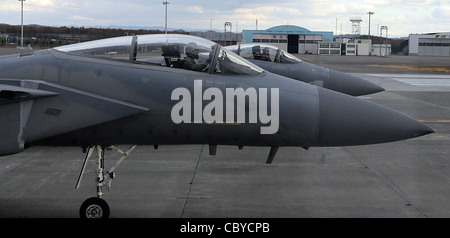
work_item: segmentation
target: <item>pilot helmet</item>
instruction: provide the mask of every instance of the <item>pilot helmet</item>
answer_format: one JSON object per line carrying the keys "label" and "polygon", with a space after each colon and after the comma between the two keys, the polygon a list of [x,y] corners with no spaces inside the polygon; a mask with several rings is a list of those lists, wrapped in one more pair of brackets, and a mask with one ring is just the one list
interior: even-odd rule
{"label": "pilot helmet", "polygon": [[194,56],[197,56],[199,52],[199,49],[196,43],[192,42],[191,42],[186,45],[185,52],[186,54],[190,54]]}
{"label": "pilot helmet", "polygon": [[252,47],[252,53],[255,54],[259,54],[260,52],[260,46],[258,45],[256,45]]}

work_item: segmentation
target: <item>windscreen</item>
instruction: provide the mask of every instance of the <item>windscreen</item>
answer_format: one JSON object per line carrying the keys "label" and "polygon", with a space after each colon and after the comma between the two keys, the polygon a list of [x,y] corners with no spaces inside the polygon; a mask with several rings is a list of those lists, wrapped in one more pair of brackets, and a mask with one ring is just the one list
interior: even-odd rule
{"label": "windscreen", "polygon": [[218,72],[226,74],[241,74],[252,75],[261,74],[264,70],[252,63],[237,55],[231,51],[225,48],[221,48],[219,56],[217,58],[219,67]]}

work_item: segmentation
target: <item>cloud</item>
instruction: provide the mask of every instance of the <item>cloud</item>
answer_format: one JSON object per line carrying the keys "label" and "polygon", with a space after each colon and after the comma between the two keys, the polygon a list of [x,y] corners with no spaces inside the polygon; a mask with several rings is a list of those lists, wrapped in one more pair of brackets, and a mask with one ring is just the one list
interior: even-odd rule
{"label": "cloud", "polygon": [[36,2],[30,2],[30,5],[32,5],[44,7],[55,7],[56,5],[56,0],[40,0]]}
{"label": "cloud", "polygon": [[370,4],[365,3],[365,1],[361,2],[351,2],[353,3],[346,2],[324,1],[316,1],[311,3],[306,7],[308,8],[306,12],[311,16],[318,17],[344,16],[349,17],[353,15],[360,15],[364,14],[368,11],[373,10],[374,6]]}
{"label": "cloud", "polygon": [[241,21],[248,21],[253,22],[257,19],[263,22],[265,20],[274,22],[275,21],[282,19],[284,20],[292,18],[297,18],[302,14],[298,9],[294,8],[272,6],[268,6],[264,6],[255,8],[238,8],[234,10],[233,15]]}
{"label": "cloud", "polygon": [[381,6],[387,6],[391,4],[392,4],[393,1],[391,0],[363,0],[362,2],[366,4]]}
{"label": "cloud", "polygon": [[436,0],[363,0],[363,3],[372,5],[377,6],[391,6],[395,4],[402,6],[427,6],[432,5],[436,3]]}
{"label": "cloud", "polygon": [[251,14],[255,15],[260,14],[267,14],[269,15],[273,13],[292,14],[298,14],[300,13],[298,9],[290,8],[286,7],[268,6],[260,6],[262,7],[252,8],[238,8],[234,10],[234,13],[239,14]]}
{"label": "cloud", "polygon": [[440,6],[434,9],[433,14],[433,18],[438,19],[450,19],[450,5],[443,5],[445,6]]}
{"label": "cloud", "polygon": [[81,9],[76,3],[64,2],[61,7],[66,8],[72,10],[81,10]]}
{"label": "cloud", "polygon": [[202,7],[196,6],[189,6],[188,8],[187,6],[187,11],[192,13],[196,13],[200,14],[204,12]]}
{"label": "cloud", "polygon": [[0,6],[0,11],[6,11],[4,12],[15,11],[20,11],[21,7],[19,4],[5,3],[1,3]]}
{"label": "cloud", "polygon": [[410,6],[429,6],[437,4],[435,0],[409,0],[407,1],[402,1],[404,2],[403,4]]}
{"label": "cloud", "polygon": [[87,17],[76,15],[75,15],[71,18],[75,20],[91,21],[95,21],[95,19]]}

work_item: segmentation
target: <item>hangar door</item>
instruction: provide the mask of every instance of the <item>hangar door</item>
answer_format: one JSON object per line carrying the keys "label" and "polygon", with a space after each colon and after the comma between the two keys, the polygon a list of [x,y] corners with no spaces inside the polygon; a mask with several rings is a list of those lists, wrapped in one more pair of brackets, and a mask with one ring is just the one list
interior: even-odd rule
{"label": "hangar door", "polygon": [[440,38],[419,38],[419,42],[418,51],[419,55],[424,56],[450,56],[450,39]]}
{"label": "hangar door", "polygon": [[288,53],[291,53],[298,54],[299,50],[299,35],[288,35]]}

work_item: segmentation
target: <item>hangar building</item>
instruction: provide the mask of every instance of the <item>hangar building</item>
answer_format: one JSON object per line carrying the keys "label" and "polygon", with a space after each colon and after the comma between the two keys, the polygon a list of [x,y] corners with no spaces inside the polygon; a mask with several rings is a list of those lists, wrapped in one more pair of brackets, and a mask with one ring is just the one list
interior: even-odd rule
{"label": "hangar building", "polygon": [[333,32],[325,32],[311,31],[302,27],[291,25],[280,25],[264,30],[243,30],[243,43],[265,43],[273,45],[282,49],[290,53],[299,54],[309,53],[310,54],[317,54],[318,50],[318,43],[325,41],[333,41]]}
{"label": "hangar building", "polygon": [[409,43],[408,47],[409,55],[432,56],[450,56],[450,32],[443,33],[439,33],[419,34],[409,34]]}

